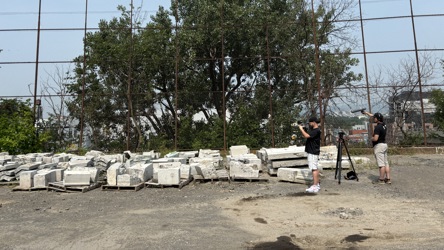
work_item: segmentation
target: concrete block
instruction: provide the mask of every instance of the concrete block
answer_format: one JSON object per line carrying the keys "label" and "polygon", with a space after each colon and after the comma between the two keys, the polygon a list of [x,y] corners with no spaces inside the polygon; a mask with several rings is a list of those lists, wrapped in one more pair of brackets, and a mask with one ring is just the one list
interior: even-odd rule
{"label": "concrete block", "polygon": [[[318,165],[319,163],[319,168],[324,169],[336,169],[337,160],[319,160]],[[350,167],[350,162],[348,159],[344,158],[343,159],[341,162],[341,168],[344,169],[349,169]]]}
{"label": "concrete block", "polygon": [[19,164],[16,162],[6,162],[6,164],[4,165],[0,165],[0,171],[5,171],[15,169],[19,167]]}
{"label": "concrete block", "polygon": [[34,175],[34,187],[47,187],[49,182],[54,182],[56,178],[55,179],[56,174],[57,173],[52,170],[48,171],[44,170],[40,170],[37,174]]}
{"label": "concrete block", "polygon": [[311,170],[307,168],[303,169],[297,168],[279,168],[277,172],[277,176],[279,180],[284,181],[292,182],[296,183],[307,184],[311,183],[313,180],[313,178]]}
{"label": "concrete block", "polygon": [[177,168],[169,168],[159,169],[157,175],[158,173],[158,182],[159,184],[168,185],[178,185],[180,182],[180,167],[175,167]]}
{"label": "concrete block", "polygon": [[91,176],[91,180],[89,180],[93,183],[96,183],[98,180],[99,174],[99,170],[97,168],[93,167],[75,167],[68,169],[71,171],[84,171],[89,172]]}
{"label": "concrete block", "polygon": [[183,179],[189,179],[191,176],[191,166],[187,164],[182,164],[180,167],[180,178]]}
{"label": "concrete block", "polygon": [[117,185],[117,177],[119,174],[123,174],[122,171],[123,167],[123,163],[117,162],[110,166],[107,171],[107,181],[108,185]]}
{"label": "concrete block", "polygon": [[268,163],[269,167],[273,168],[290,167],[305,167],[308,165],[308,161],[307,158],[299,158],[295,159],[289,159],[277,160],[269,161]]}
{"label": "concrete block", "polygon": [[236,156],[248,154],[250,153],[250,149],[245,145],[235,145],[230,147],[230,156],[234,157]]}
{"label": "concrete block", "polygon": [[273,160],[285,159],[302,158],[307,157],[307,155],[305,152],[305,146],[289,146],[291,147],[283,148],[277,148],[265,149],[266,153],[266,158],[268,161]]}
{"label": "concrete block", "polygon": [[201,175],[203,178],[208,179],[216,179],[218,178],[217,173],[217,169],[211,165],[205,165],[199,164],[194,166],[197,173],[197,175]]}
{"label": "concrete block", "polygon": [[138,178],[140,182],[145,182],[153,178],[153,164],[151,163],[138,163],[134,165],[127,169],[129,175],[134,176],[132,177]]}
{"label": "concrete block", "polygon": [[65,186],[89,186],[90,184],[91,179],[91,175],[89,171],[65,171],[64,174],[64,178],[63,182]]}
{"label": "concrete block", "polygon": [[34,177],[37,173],[37,170],[32,170],[28,171],[22,171],[20,174],[20,187],[26,189],[28,189],[34,186]]}
{"label": "concrete block", "polygon": [[200,149],[198,155],[199,158],[219,158],[220,156],[220,152],[218,150],[204,149]]}
{"label": "concrete block", "polygon": [[255,170],[250,164],[244,164],[240,162],[235,161],[231,161],[229,167],[230,167],[230,171],[229,173],[231,177],[244,178],[258,178],[259,176],[259,170]]}
{"label": "concrete block", "polygon": [[133,186],[138,184],[142,182],[140,180],[138,177],[132,176],[129,174],[122,174],[117,176],[117,185],[120,186]]}
{"label": "concrete block", "polygon": [[55,182],[59,182],[63,181],[64,173],[65,170],[63,169],[56,169],[52,170],[55,172]]}

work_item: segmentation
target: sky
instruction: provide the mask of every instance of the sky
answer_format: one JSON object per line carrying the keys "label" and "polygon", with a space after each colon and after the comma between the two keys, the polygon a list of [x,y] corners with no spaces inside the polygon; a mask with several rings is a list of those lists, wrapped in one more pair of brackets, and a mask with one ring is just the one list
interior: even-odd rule
{"label": "sky", "polygon": [[[38,28],[38,16],[39,0],[0,0],[2,8],[0,10],[0,49],[4,50],[0,54],[0,97],[12,98],[16,96],[33,96],[36,68],[34,63],[36,59],[37,33],[34,29]],[[72,29],[63,31],[47,30],[42,30],[40,34],[40,42],[38,80],[38,88],[59,70],[67,71],[73,67],[66,63],[43,63],[54,61],[65,62],[83,54],[83,39],[85,23],[85,1],[79,0],[42,0],[41,29]],[[410,50],[415,48],[411,18],[396,18],[398,19],[365,21],[364,26],[366,52],[400,50]],[[415,26],[418,49],[444,49],[444,32],[441,31],[444,24],[444,0],[412,0],[415,15],[421,15],[442,14],[437,17],[415,17]],[[361,0],[362,6],[363,18],[374,18],[410,15],[410,0]],[[119,5],[129,6],[132,0],[88,0],[88,15],[87,28],[96,28],[100,19],[108,20],[121,14],[116,8]],[[415,53],[411,52],[405,53],[375,54],[367,54],[367,61],[369,76],[379,69],[384,69],[397,66],[400,61],[409,58],[415,60]],[[134,0],[135,7],[141,6],[146,16],[154,15],[159,6],[170,7],[170,0]],[[437,65],[435,78],[429,81],[438,84],[443,84],[442,76],[443,72],[442,67]],[[353,70],[364,73],[363,55],[355,55],[362,62]],[[444,59],[444,51],[436,51],[431,53],[435,58]],[[358,0],[352,0],[356,3],[355,14],[359,16]],[[361,44],[361,31],[357,30],[356,36]],[[363,48],[357,48],[358,52]],[[365,100],[362,105],[366,105]]]}

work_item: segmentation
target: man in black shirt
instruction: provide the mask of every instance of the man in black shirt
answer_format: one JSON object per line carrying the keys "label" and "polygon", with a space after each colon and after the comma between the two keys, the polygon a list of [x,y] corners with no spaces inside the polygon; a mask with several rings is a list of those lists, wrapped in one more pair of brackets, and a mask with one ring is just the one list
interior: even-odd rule
{"label": "man in black shirt", "polygon": [[374,154],[379,168],[379,184],[391,184],[390,175],[390,169],[388,161],[388,156],[387,152],[388,150],[388,146],[386,142],[386,135],[387,127],[383,120],[383,115],[380,113],[375,113],[374,115],[368,112],[363,111],[362,113],[372,117],[373,121],[377,124],[374,129],[373,135],[371,139],[373,146],[374,150]]}
{"label": "man in black shirt", "polygon": [[305,151],[307,154],[308,164],[313,176],[313,185],[309,188],[305,192],[316,193],[320,191],[320,184],[318,164],[319,157],[320,151],[320,138],[321,132],[318,126],[317,119],[316,117],[311,117],[309,120],[309,125],[311,129],[309,131],[305,131],[303,126],[299,124],[299,128],[304,138],[306,138]]}

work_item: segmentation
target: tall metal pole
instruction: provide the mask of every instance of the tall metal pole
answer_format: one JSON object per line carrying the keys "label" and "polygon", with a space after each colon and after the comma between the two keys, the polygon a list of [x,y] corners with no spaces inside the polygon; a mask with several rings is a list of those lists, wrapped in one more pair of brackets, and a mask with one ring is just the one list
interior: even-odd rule
{"label": "tall metal pole", "polygon": [[179,60],[179,46],[178,25],[178,0],[175,0],[175,37],[176,39],[175,44],[176,48],[175,73],[175,135],[174,144],[175,150],[177,150],[178,132],[178,114],[177,116],[178,108],[178,80]]}
{"label": "tall metal pole", "polygon": [[361,31],[362,42],[363,50],[364,62],[365,74],[365,78],[367,91],[367,95],[368,109],[371,114],[371,108],[370,91],[368,75],[367,59],[366,54],[366,50],[365,39],[363,21],[362,8],[361,4],[361,0],[359,0],[360,19]]}
{"label": "tall metal pole", "polygon": [[80,126],[80,134],[79,143],[78,147],[79,149],[83,147],[83,141],[84,121],[84,104],[85,94],[86,74],[86,43],[87,27],[88,7],[88,0],[85,0],[85,11],[84,32],[84,37],[83,58],[83,66],[82,87],[82,100],[81,105]]}
{"label": "tall metal pole", "polygon": [[269,88],[269,118],[271,133],[272,147],[275,147],[274,128],[273,109],[273,101],[272,103],[273,97],[273,90],[271,82],[270,62],[270,58],[269,41],[268,25],[267,23],[266,29],[266,33],[267,53],[267,77]]}
{"label": "tall metal pole", "polygon": [[36,55],[35,64],[35,70],[34,89],[34,98],[33,113],[33,117],[34,125],[36,124],[36,120],[37,112],[36,108],[38,104],[37,101],[38,72],[39,70],[39,54],[40,40],[40,36],[41,16],[41,0],[39,0],[39,7],[38,18],[37,37]]}
{"label": "tall metal pole", "polygon": [[[131,118],[133,118],[133,110],[131,92],[132,73],[133,47],[133,0],[131,0],[131,6],[130,27],[130,44],[129,63],[127,89],[127,104],[128,108],[127,115],[127,136],[126,149],[130,151],[130,141],[131,133],[130,129],[131,125]],[[134,119],[133,122],[137,122]]]}
{"label": "tall metal pole", "polygon": [[[364,31],[363,20],[362,9],[361,0],[359,0],[360,19],[361,31],[362,42],[363,50],[364,62],[365,74],[365,78],[367,91],[367,95],[368,109],[371,114],[372,112],[371,102],[370,95],[370,89],[368,75],[367,59],[366,55],[366,51],[365,38]],[[369,122],[367,127],[368,133],[367,132],[368,138],[366,139],[368,139],[372,129],[372,123]],[[370,140],[367,141],[370,143]]]}
{"label": "tall metal pole", "polygon": [[312,14],[312,19],[313,33],[315,50],[315,54],[316,74],[315,72],[316,81],[318,89],[318,101],[320,116],[321,129],[322,129],[324,133],[321,134],[321,144],[324,145],[325,143],[325,137],[324,121],[322,105],[322,98],[323,96],[321,88],[320,75],[319,51],[319,48],[317,40],[317,22],[315,16],[314,6],[314,2],[315,1],[311,0]]}
{"label": "tall metal pole", "polygon": [[226,155],[227,151],[226,128],[226,119],[225,92],[225,88],[224,73],[225,75],[224,67],[225,63],[224,54],[224,28],[223,30],[224,22],[224,17],[223,19],[224,11],[224,0],[220,2],[222,3],[221,8],[221,64],[220,62],[221,68],[221,76],[222,92],[222,96],[223,116],[223,121],[224,141],[224,152]]}
{"label": "tall metal pole", "polygon": [[424,108],[422,90],[421,74],[419,61],[419,57],[417,43],[414,18],[412,0],[410,0],[410,7],[411,13],[412,27],[414,39],[415,52],[417,69],[419,88],[419,94],[421,107],[421,111],[422,125],[424,137],[424,145],[427,145],[427,136],[425,122]]}

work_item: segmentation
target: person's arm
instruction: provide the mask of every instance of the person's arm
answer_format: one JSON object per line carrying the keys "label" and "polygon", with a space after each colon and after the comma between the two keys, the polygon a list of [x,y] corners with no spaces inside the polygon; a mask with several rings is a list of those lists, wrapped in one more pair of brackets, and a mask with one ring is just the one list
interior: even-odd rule
{"label": "person's arm", "polygon": [[362,114],[364,114],[370,117],[371,117],[374,115],[366,111],[363,111]]}
{"label": "person's arm", "polygon": [[307,139],[308,138],[310,138],[310,135],[305,131],[303,126],[301,125],[298,126],[303,136],[303,137]]}

